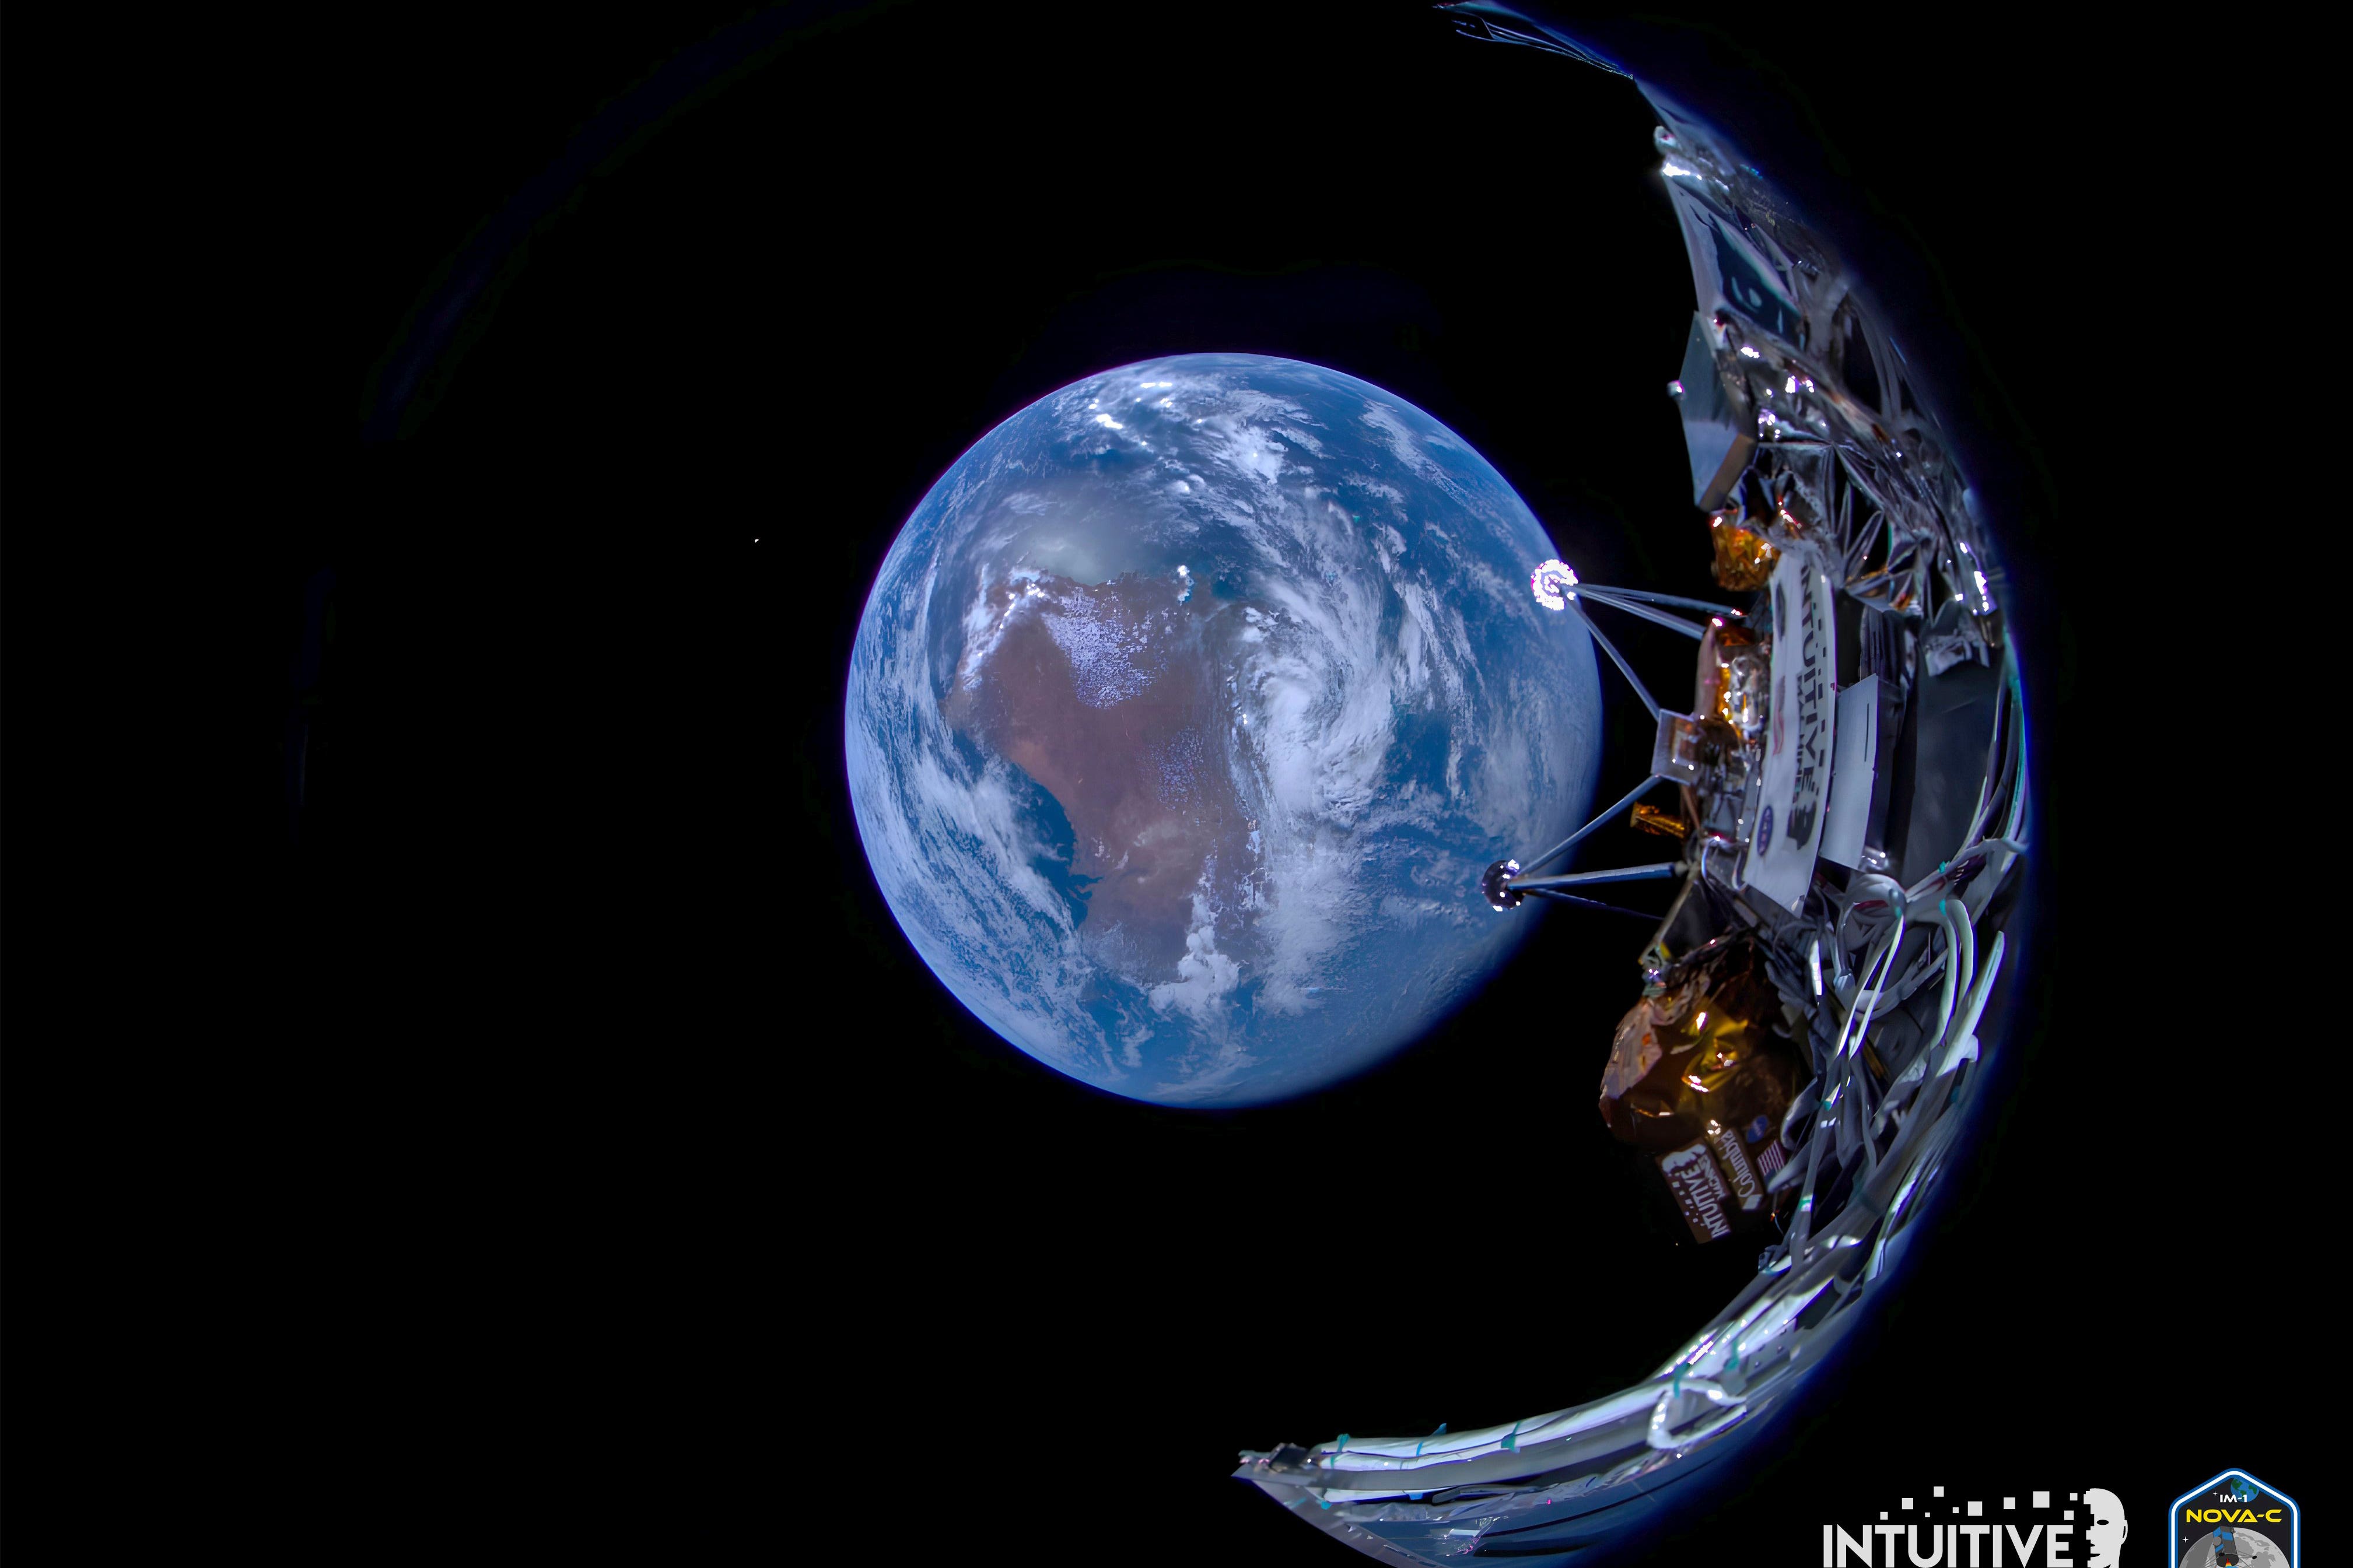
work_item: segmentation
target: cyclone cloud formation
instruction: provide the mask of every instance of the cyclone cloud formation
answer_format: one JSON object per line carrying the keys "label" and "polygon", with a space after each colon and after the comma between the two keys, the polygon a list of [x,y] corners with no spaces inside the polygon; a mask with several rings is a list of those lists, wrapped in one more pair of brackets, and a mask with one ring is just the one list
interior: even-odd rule
{"label": "cyclone cloud formation", "polygon": [[1428,1030],[1476,989],[1525,928],[1496,918],[1475,891],[1485,864],[1565,836],[1590,806],[1598,757],[1599,691],[1592,647],[1572,618],[1544,616],[1525,588],[1529,564],[1557,552],[1530,510],[1489,463],[1423,411],[1351,376],[1299,362],[1247,355],[1190,355],[1128,366],[1051,393],[990,431],[943,476],[906,522],[879,572],[859,626],[845,707],[846,761],[855,816],[881,892],[921,957],[967,1007],[1023,1052],[1064,1073],[1124,1096],[1171,1104],[1236,1105],[1288,1098],[1349,1077]]}

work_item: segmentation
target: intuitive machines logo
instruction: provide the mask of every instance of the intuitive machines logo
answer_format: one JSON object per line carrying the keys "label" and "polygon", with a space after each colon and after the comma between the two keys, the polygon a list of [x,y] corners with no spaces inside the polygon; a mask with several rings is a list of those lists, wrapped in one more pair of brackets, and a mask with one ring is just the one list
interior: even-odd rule
{"label": "intuitive machines logo", "polygon": [[2179,1568],[2290,1568],[2300,1560],[2300,1525],[2297,1506],[2292,1499],[2240,1470],[2225,1470],[2173,1503],[2170,1552]]}
{"label": "intuitive machines logo", "polygon": [[2126,1529],[2120,1500],[2103,1488],[2067,1493],[2062,1504],[2047,1489],[1995,1500],[1947,1500],[1945,1488],[1937,1485],[1925,1500],[1904,1497],[1895,1510],[1878,1511],[1878,1521],[1854,1531],[1842,1523],[1821,1526],[1821,1568],[2118,1568]]}

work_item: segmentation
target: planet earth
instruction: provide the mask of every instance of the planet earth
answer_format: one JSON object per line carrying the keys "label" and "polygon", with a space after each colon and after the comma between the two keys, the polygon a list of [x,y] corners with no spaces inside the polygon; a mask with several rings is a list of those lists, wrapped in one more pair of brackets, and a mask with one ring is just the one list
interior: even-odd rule
{"label": "planet earth", "polygon": [[1495,468],[1429,414],[1366,382],[1308,363],[1245,354],[1194,354],[1128,365],[1043,396],[987,433],[941,477],[902,527],[874,580],[856,636],[846,700],[846,763],[855,817],[879,888],[914,949],[955,996],[1008,1041],[1057,1071],[1121,1096],[1171,1105],[1236,1106],[1295,1098],[1353,1076],[1426,1033],[1475,993],[1528,930],[1534,908],[1499,916],[1477,891],[1484,867],[1557,842],[1590,810],[1599,748],[1599,679],[1589,636],[1533,598],[1530,568],[1557,552],[1543,526]]}

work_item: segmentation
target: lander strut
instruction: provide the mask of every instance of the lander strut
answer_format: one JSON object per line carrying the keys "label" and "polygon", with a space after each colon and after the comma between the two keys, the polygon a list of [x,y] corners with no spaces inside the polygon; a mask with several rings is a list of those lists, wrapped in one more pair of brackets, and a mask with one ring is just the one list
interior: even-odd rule
{"label": "lander strut", "polygon": [[[1529,585],[1539,605],[1588,630],[1657,725],[1646,777],[1564,841],[1488,868],[1476,891],[1504,919],[1532,899],[1617,910],[1596,893],[1638,879],[1681,884],[1638,960],[1641,995],[1620,1032],[1603,1085],[1605,1111],[1663,1051],[1695,1050],[1707,1034],[1729,1079],[1777,1053],[1791,1082],[1755,1089],[1770,1109],[1659,1157],[1699,1241],[1754,1232],[1765,1244],[1754,1279],[1648,1379],[1609,1397],[1483,1429],[1245,1450],[1237,1474],[1309,1523],[1387,1563],[1424,1567],[1501,1556],[1529,1568],[1628,1539],[1699,1475],[1745,1448],[1852,1328],[1902,1254],[1978,1098],[1987,1049],[1978,1032],[2000,969],[2031,828],[2022,691],[2000,601],[2009,591],[1964,482],[1894,346],[1825,243],[1697,116],[1639,82],[1658,114],[1660,165],[1685,239],[1698,298],[1681,372],[1667,390],[1681,404],[1695,502],[1707,520],[1723,603],[1585,583],[1561,560],[1536,563]],[[1673,632],[1700,645],[1692,708],[1661,702],[1599,623],[1605,615]],[[1569,870],[1569,853],[1597,829],[1629,814],[1680,846],[1656,863]],[[1616,68],[1534,21],[1483,5],[1451,6],[1465,33]],[[1753,1037],[1737,1049],[1693,1024],[1694,1001],[1723,998]]]}

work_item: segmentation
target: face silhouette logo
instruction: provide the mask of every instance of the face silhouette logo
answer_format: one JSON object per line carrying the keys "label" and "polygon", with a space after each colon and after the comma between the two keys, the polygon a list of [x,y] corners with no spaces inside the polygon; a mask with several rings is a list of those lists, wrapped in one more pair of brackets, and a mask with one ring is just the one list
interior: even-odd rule
{"label": "face silhouette logo", "polygon": [[2120,1568],[2122,1545],[2129,1531],[2120,1499],[2113,1491],[2094,1488],[2083,1492],[2082,1499],[2091,1517],[2084,1534],[2087,1554],[2084,1568]]}

